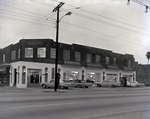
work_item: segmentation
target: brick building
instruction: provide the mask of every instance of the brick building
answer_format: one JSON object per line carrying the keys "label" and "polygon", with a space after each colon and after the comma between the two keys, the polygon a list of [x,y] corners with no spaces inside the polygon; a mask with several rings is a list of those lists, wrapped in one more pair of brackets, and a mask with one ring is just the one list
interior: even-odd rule
{"label": "brick building", "polygon": [[[125,76],[131,81],[136,80],[136,73],[133,69],[133,65],[135,61],[133,55],[125,54],[121,54],[115,53],[109,50],[107,50],[76,44],[69,44],[59,43],[58,48],[59,52],[58,57],[58,70],[60,73],[60,80],[68,80],[79,79],[84,80],[91,79],[97,81],[103,82],[105,80],[115,80],[116,82],[120,82],[121,78]],[[8,86],[15,86],[19,88],[24,88],[32,86],[39,86],[39,82],[46,82],[55,78],[55,57],[56,49],[55,42],[51,39],[21,39],[18,43],[10,45],[0,50],[0,73],[5,74]]]}

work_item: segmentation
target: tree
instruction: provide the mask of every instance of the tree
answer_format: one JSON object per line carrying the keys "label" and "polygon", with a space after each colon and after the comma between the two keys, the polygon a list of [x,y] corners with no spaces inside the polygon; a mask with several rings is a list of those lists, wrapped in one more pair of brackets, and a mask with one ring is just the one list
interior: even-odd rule
{"label": "tree", "polygon": [[150,52],[147,52],[146,56],[148,60],[148,64],[149,64],[150,54]]}

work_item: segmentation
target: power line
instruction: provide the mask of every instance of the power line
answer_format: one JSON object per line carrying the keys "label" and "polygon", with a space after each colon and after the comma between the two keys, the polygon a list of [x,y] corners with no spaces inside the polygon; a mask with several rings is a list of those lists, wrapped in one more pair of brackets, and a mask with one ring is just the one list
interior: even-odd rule
{"label": "power line", "polygon": [[[139,46],[144,46],[133,42],[124,40],[116,37],[105,34],[100,32],[89,29],[83,27],[70,23],[62,21],[62,22],[76,27],[86,30],[99,34],[109,37],[115,39],[127,42],[138,45]],[[146,46],[145,46],[143,47],[148,47]],[[149,46],[148,48],[150,48]]]}
{"label": "power line", "polygon": [[[126,25],[137,28],[142,30],[149,31],[149,30],[139,27],[129,24],[122,22],[118,20],[107,17],[93,12],[83,9],[81,8],[83,7],[77,7],[72,5],[66,4],[67,5],[71,7],[76,8],[79,10],[81,10],[85,12],[93,14],[107,19],[120,23]],[[54,1],[58,2],[60,1],[56,0]],[[118,1],[116,0],[117,1],[112,1],[114,2]],[[132,0],[134,1],[136,0]],[[109,3],[109,2],[108,1],[108,3]],[[91,6],[92,6],[92,5],[91,4]],[[82,13],[82,15],[83,15],[83,14]]]}
{"label": "power line", "polygon": [[[44,18],[51,14],[51,13],[48,14],[34,23],[26,28],[26,29],[23,30],[16,35],[5,42],[3,43],[6,43],[11,40],[22,34],[24,34],[28,32],[29,30],[30,28],[30,30],[37,26],[39,23],[44,22],[40,20],[43,20],[43,18],[45,22],[46,18],[45,20]],[[54,12],[54,14],[49,17],[51,17],[56,14]]]}
{"label": "power line", "polygon": [[[115,27],[126,31],[131,32],[142,35],[146,35],[146,36],[150,37],[150,35],[149,34],[143,33],[138,31],[123,27],[122,26],[116,25],[112,23],[107,22],[97,19],[93,17],[88,16],[77,12],[72,11],[74,14],[84,18],[86,18],[97,22],[105,24],[109,26]],[[103,17],[105,16],[103,16],[99,15],[95,13],[85,10],[82,10],[93,14]],[[67,4],[66,5],[76,8],[75,7],[75,6]],[[130,26],[135,27],[135,26],[130,25]],[[127,25],[129,24],[123,23]],[[59,1],[54,0],[57,2]],[[108,17],[105,17],[106,18],[108,19]],[[109,19],[112,20],[110,17]],[[114,21],[118,22],[117,20]],[[145,29],[140,28],[143,30]],[[119,22],[121,23],[122,23],[124,22]],[[138,28],[137,26],[136,28]]]}
{"label": "power line", "polygon": [[[79,34],[84,36],[88,36],[89,37],[100,39],[104,41],[104,39],[102,39],[98,37],[92,36],[91,35],[87,35],[87,34],[79,33],[74,31],[69,31],[70,30],[62,29],[61,27],[60,30],[66,31],[66,32],[71,32],[76,34]],[[136,45],[137,46],[137,44],[135,44],[133,43],[131,44],[130,42],[127,41],[124,41],[125,43],[129,43],[130,45]],[[150,47],[144,46],[143,45],[140,45],[140,47],[146,48],[147,49],[150,48]],[[112,41],[113,40],[105,39],[106,40],[112,42],[120,43],[116,41]],[[139,45],[138,45],[139,46]]]}

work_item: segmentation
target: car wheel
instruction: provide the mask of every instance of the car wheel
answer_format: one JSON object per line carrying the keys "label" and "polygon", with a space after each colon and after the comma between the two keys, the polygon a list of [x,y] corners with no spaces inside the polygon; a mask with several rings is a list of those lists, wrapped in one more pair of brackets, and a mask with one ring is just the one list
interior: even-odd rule
{"label": "car wheel", "polygon": [[46,88],[48,87],[44,84],[43,83],[42,88]]}
{"label": "car wheel", "polygon": [[68,87],[64,87],[64,89],[68,89]]}
{"label": "car wheel", "polygon": [[99,84],[97,84],[97,87],[101,87],[101,85]]}
{"label": "car wheel", "polygon": [[85,88],[88,88],[88,86],[85,86]]}

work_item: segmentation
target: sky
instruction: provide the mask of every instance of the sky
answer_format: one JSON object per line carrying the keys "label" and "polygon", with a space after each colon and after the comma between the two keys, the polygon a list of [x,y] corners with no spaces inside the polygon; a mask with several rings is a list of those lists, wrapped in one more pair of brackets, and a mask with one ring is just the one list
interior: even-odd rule
{"label": "sky", "polygon": [[[146,54],[150,49],[150,8],[148,13],[144,13],[146,8],[144,5],[150,6],[150,0],[139,0],[139,3],[135,2],[138,0],[130,0],[130,5],[127,5],[127,0],[0,0],[0,48],[3,48],[11,44],[14,44],[18,42],[22,39],[52,39],[56,42],[56,23],[57,13],[51,11],[61,2],[66,3],[60,8],[60,12],[59,16],[61,20],[59,22],[59,42],[70,44],[79,44],[113,51],[115,53],[125,54],[129,54],[134,55],[135,60],[140,64],[148,64],[148,59],[146,58]],[[69,12],[73,13],[69,16],[64,15]]]}

